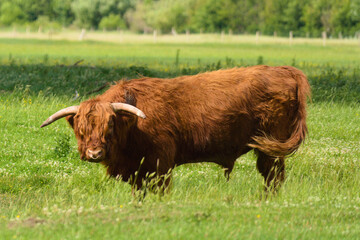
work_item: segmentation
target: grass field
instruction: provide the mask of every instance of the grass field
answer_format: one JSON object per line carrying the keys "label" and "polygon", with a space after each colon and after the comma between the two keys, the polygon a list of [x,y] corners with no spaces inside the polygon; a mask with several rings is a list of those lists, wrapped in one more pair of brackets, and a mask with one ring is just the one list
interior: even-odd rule
{"label": "grass field", "polygon": [[[248,239],[358,239],[360,235],[360,113],[360,47],[356,44],[335,44],[323,47],[317,43],[299,43],[291,46],[269,42],[257,45],[251,42],[199,43],[186,43],[168,42],[154,43],[135,41],[136,43],[85,42],[7,39],[0,39],[0,150],[0,239]],[[44,129],[38,128],[49,115],[63,107],[76,104],[89,97],[88,93],[106,83],[123,78],[133,78],[140,75],[166,77],[231,67],[253,65],[259,63],[274,65],[293,65],[301,69],[308,75],[313,91],[313,100],[309,105],[309,136],[306,142],[295,155],[287,159],[287,180],[277,195],[264,199],[263,194],[262,178],[256,169],[255,155],[250,153],[238,159],[229,182],[225,180],[221,168],[213,164],[184,165],[175,169],[173,189],[164,196],[149,194],[141,202],[132,196],[130,185],[107,177],[102,165],[83,162],[79,159],[76,143],[72,131],[63,119]],[[73,100],[75,91],[80,92],[80,99]],[[85,60],[75,66],[76,61]]]}

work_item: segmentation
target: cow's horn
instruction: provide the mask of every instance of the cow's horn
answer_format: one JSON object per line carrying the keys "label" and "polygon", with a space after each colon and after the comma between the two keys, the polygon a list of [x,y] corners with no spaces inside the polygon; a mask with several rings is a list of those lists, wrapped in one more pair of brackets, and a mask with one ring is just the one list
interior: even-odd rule
{"label": "cow's horn", "polygon": [[69,115],[74,115],[78,112],[79,106],[72,106],[70,107],[65,108],[61,110],[60,110],[52,115],[40,126],[41,128],[46,126],[50,124],[59,119]]}
{"label": "cow's horn", "polygon": [[144,119],[146,118],[145,114],[139,109],[129,104],[123,103],[111,103],[111,105],[115,112],[118,111],[122,110],[136,115]]}

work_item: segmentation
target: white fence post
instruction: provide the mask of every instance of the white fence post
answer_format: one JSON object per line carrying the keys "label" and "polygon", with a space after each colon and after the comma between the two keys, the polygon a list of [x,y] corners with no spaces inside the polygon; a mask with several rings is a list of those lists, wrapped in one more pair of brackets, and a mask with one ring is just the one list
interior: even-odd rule
{"label": "white fence post", "polygon": [[83,28],[81,32],[79,37],[79,41],[80,41],[84,40],[86,32],[87,31]]}
{"label": "white fence post", "polygon": [[325,31],[322,32],[323,45],[325,48],[326,44],[326,41],[327,35]]}
{"label": "white fence post", "polygon": [[177,33],[174,27],[173,26],[171,31],[174,36],[177,36]]}
{"label": "white fence post", "polygon": [[157,30],[154,29],[153,32],[153,42],[156,43],[157,43]]}
{"label": "white fence post", "polygon": [[342,32],[339,32],[338,34],[338,38],[341,39],[343,39]]}

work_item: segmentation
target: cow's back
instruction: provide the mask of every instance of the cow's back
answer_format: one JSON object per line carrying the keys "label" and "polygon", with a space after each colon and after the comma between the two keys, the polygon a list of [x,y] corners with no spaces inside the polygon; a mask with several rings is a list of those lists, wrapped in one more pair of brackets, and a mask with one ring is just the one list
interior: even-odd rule
{"label": "cow's back", "polygon": [[[140,130],[150,137],[155,146],[163,146],[176,152],[177,163],[192,162],[203,158],[231,156],[239,155],[248,150],[248,144],[259,129],[260,119],[276,118],[271,109],[279,109],[284,110],[281,99],[296,99],[296,83],[288,69],[280,67],[256,66],[247,68],[237,68],[204,73],[192,76],[184,76],[171,79],[145,78],[120,82],[105,93],[102,97],[114,102],[118,101],[125,102],[125,95],[130,93],[136,100],[136,106],[145,113],[147,119],[138,121],[137,126]],[[283,114],[281,111],[276,114]]]}

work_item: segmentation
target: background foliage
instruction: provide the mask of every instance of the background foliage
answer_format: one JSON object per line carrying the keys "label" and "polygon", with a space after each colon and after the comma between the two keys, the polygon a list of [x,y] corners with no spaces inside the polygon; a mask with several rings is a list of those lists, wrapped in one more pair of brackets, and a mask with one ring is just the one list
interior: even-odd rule
{"label": "background foliage", "polygon": [[260,30],[263,34],[272,35],[275,31],[278,36],[287,35],[292,30],[295,36],[306,36],[319,37],[323,31],[334,37],[352,37],[360,31],[360,0],[354,0],[220,0],[91,0],[0,0],[0,26],[23,25],[38,27],[39,18],[45,19],[52,24],[42,24],[43,28],[54,28],[54,23],[60,26],[68,27],[97,28],[112,30],[113,29],[129,29],[139,32],[155,29],[167,33],[173,28],[178,32],[189,30],[193,32],[210,32],[231,31],[235,33],[253,33]]}

